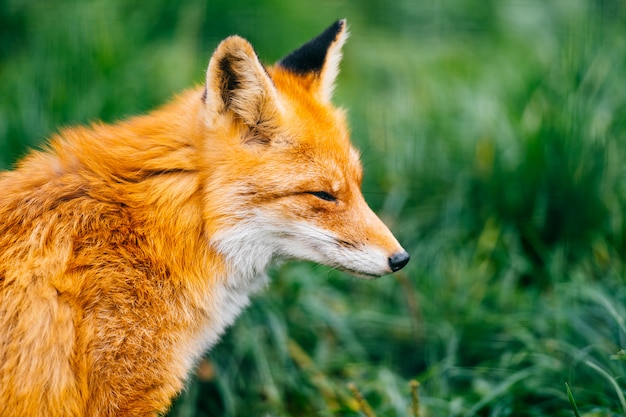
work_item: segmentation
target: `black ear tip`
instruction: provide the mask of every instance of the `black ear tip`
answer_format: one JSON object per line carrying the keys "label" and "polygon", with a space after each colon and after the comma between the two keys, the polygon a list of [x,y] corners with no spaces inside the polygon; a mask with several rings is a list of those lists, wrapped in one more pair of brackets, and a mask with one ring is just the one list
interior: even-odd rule
{"label": "black ear tip", "polygon": [[338,39],[338,35],[345,29],[346,23],[346,19],[340,19],[332,24],[316,37],[308,42],[285,57],[279,63],[282,67],[298,74],[304,74],[314,72],[319,74],[323,68],[329,48]]}
{"label": "black ear tip", "polygon": [[333,23],[330,27],[335,28],[336,30],[336,32],[338,32],[345,27],[346,23],[346,19],[344,17],[343,19],[339,19]]}
{"label": "black ear tip", "polygon": [[323,33],[328,35],[326,36],[332,36],[336,39],[337,35],[345,29],[347,25],[347,20],[344,18],[336,21],[327,28]]}

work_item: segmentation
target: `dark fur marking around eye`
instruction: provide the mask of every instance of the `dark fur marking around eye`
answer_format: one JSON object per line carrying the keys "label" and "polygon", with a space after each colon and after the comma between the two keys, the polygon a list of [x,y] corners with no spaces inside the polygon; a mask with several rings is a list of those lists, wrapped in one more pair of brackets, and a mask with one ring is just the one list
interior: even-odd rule
{"label": "dark fur marking around eye", "polygon": [[315,192],[310,192],[308,193],[316,197],[325,201],[334,202],[337,200],[334,196],[326,192],[322,191],[319,191]]}

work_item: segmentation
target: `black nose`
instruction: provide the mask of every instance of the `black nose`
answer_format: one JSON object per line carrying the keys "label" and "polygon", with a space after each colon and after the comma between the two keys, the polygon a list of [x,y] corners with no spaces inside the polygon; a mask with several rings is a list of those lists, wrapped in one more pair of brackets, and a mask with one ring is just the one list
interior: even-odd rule
{"label": "black nose", "polygon": [[403,251],[402,252],[398,252],[389,257],[388,262],[390,267],[393,272],[395,272],[401,269],[410,261],[410,256],[407,252]]}

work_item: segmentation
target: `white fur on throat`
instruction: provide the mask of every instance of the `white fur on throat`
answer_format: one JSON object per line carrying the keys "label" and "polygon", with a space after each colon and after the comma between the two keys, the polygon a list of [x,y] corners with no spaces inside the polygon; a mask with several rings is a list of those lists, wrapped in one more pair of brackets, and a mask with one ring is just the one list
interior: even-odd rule
{"label": "white fur on throat", "polygon": [[276,219],[257,210],[246,219],[214,236],[210,242],[219,252],[224,255],[229,266],[226,279],[218,280],[212,294],[213,305],[209,307],[211,311],[219,312],[219,317],[212,317],[210,325],[198,342],[204,350],[215,344],[225,329],[230,326],[241,312],[249,303],[249,297],[265,287],[268,282],[266,271],[272,261],[276,259],[298,259],[307,260],[335,267],[366,278],[373,278],[390,272],[385,252],[380,248],[364,245],[356,245],[352,248],[341,245],[333,233],[303,221],[288,222],[284,218]]}

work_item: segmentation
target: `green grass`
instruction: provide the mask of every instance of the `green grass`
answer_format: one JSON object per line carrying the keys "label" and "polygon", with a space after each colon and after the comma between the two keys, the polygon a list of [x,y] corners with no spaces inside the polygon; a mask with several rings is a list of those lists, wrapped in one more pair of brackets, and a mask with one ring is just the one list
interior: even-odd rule
{"label": "green grass", "polygon": [[99,120],[111,121],[149,110],[187,86],[200,82],[213,47],[224,37],[236,32],[250,39],[265,62],[272,62],[340,17],[347,17],[353,34],[346,46],[336,101],[349,109],[354,141],[362,150],[365,168],[364,195],[413,256],[406,271],[367,283],[305,262],[276,266],[270,288],[260,295],[201,364],[199,371],[173,408],[170,416],[363,416],[354,387],[378,416],[414,416],[411,379],[420,382],[420,416],[626,416],[624,349],[626,345],[626,132],[626,7],[619,1],[566,0],[556,1],[337,1],[293,2],[271,0],[258,7],[254,1],[156,1],[139,5],[120,0],[30,2],[11,0],[0,3],[0,168],[6,168],[62,125]]}

